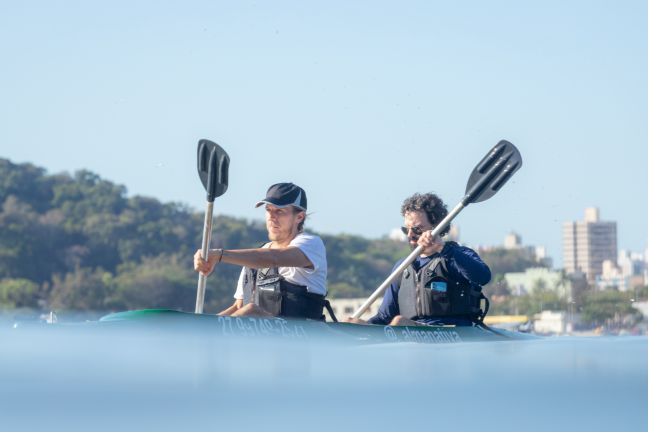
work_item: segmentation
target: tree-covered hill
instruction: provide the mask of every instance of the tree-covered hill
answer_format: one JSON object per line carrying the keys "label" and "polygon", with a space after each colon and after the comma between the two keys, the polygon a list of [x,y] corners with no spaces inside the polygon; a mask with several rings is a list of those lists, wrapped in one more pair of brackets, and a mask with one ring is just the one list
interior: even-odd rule
{"label": "tree-covered hill", "polygon": [[[83,169],[73,174],[48,175],[45,170],[30,164],[16,164],[0,158],[0,305],[6,307],[24,307],[85,310],[110,310],[152,307],[167,307],[193,310],[197,277],[192,268],[192,255],[201,243],[203,215],[177,203],[162,203],[155,199],[140,196],[128,197],[124,186],[117,185]],[[385,239],[371,240],[349,235],[322,235],[328,250],[330,296],[362,296],[376,287],[389,272],[395,260],[406,252],[406,244]],[[215,219],[212,246],[230,248],[255,247],[267,240],[263,222],[218,215]],[[240,268],[224,264],[209,278],[206,309],[213,312],[230,303]]]}
{"label": "tree-covered hill", "polygon": [[[43,169],[30,164],[16,164],[0,158],[0,307],[9,308],[23,307],[64,310],[117,310],[160,307],[194,310],[197,275],[192,269],[192,255],[201,245],[203,214],[178,203],[162,203],[155,199],[141,196],[128,197],[126,189],[83,169],[73,174],[48,175]],[[367,239],[359,236],[320,234],[327,246],[329,298],[367,296],[387,277],[395,262],[410,251],[405,243],[386,239]],[[213,228],[212,247],[237,248],[256,247],[267,240],[263,221],[253,221],[217,214]],[[230,304],[240,267],[223,264],[208,278],[205,311],[216,312]],[[520,271],[535,264],[518,257],[489,252],[484,258],[495,270]]]}

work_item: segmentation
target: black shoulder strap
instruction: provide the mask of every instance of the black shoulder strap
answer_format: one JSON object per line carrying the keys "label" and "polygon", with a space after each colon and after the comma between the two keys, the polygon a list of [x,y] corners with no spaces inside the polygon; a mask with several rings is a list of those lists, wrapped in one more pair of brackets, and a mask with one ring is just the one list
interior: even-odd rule
{"label": "black shoulder strap", "polygon": [[484,321],[483,320],[488,313],[489,312],[490,304],[490,303],[487,297],[482,293],[481,292],[481,296],[480,301],[482,298],[485,302],[485,306],[484,310],[481,314],[481,318],[480,321]]}
{"label": "black shoulder strap", "polygon": [[329,314],[330,318],[335,322],[338,322],[338,319],[337,319],[331,306],[329,300],[325,300],[324,305]]}

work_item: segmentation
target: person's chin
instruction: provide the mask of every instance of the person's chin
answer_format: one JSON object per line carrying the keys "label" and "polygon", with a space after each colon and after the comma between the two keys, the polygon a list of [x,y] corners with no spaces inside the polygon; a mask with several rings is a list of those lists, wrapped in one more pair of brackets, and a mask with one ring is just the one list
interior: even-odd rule
{"label": "person's chin", "polygon": [[285,237],[286,234],[284,232],[277,230],[272,230],[268,232],[268,238],[269,236],[270,240],[275,241],[280,240]]}

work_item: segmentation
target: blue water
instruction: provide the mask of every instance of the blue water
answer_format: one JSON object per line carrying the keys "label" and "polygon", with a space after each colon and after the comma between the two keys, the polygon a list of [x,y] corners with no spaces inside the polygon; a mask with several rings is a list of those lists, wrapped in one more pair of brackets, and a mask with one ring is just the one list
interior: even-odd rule
{"label": "blue water", "polygon": [[270,339],[225,341],[201,329],[186,328],[174,330],[137,327],[122,331],[109,331],[95,323],[80,325],[47,325],[0,329],[0,430],[98,431],[131,430],[272,430],[291,431],[382,430],[591,431],[646,430],[648,422],[643,410],[648,382],[648,337],[577,338],[565,337],[522,341],[484,342],[440,345],[405,343],[358,346],[341,345],[334,340],[313,342]]}

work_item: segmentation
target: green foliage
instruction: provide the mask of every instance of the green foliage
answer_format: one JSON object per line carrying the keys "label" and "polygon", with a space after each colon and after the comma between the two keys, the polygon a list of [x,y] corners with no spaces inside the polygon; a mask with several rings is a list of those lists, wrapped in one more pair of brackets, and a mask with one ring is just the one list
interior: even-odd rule
{"label": "green foliage", "polygon": [[511,294],[510,289],[503,274],[495,274],[492,278],[490,283],[484,288],[484,293],[488,296],[507,296]]}
{"label": "green foliage", "polygon": [[4,279],[0,281],[0,307],[9,308],[33,308],[37,307],[39,296],[39,286],[35,283],[26,279]]}
{"label": "green foliage", "polygon": [[[129,301],[139,304],[144,301],[132,295],[126,295],[130,290],[111,279],[122,281],[118,268],[129,269],[142,265],[144,273],[152,278],[151,272],[145,273],[153,257],[177,255],[184,257],[185,273],[191,274],[191,256],[200,243],[202,228],[202,216],[191,212],[184,206],[177,204],[162,204],[154,199],[143,197],[126,198],[126,189],[107,181],[88,171],[79,171],[72,177],[66,174],[47,176],[44,171],[29,164],[16,165],[0,158],[0,278],[23,279],[31,281],[39,287],[44,298],[52,307],[74,309],[102,309],[112,307],[117,304],[130,307]],[[161,259],[159,272],[163,278],[158,284],[138,279],[142,284],[156,285],[153,305],[175,303],[160,292],[177,292],[168,287],[176,282],[177,278],[164,272],[178,270],[176,261]]]}
{"label": "green foliage", "polygon": [[637,290],[637,298],[636,300],[640,301],[644,301],[648,300],[648,285],[645,286]]}
{"label": "green foliage", "polygon": [[525,249],[515,249],[495,248],[488,250],[480,251],[479,253],[481,258],[490,268],[493,275],[502,275],[506,273],[517,272],[524,272],[526,269],[534,267],[544,267],[543,263],[539,262]]}
{"label": "green foliage", "polygon": [[49,302],[52,307],[57,309],[80,310],[105,310],[107,305],[107,299],[111,298],[114,288],[112,282],[112,275],[100,268],[95,269],[87,268],[78,268],[72,272],[67,273],[63,276],[57,275],[53,275],[53,282],[49,298]]}
{"label": "green foliage", "polygon": [[9,278],[26,278],[41,283],[49,279],[52,274],[65,268],[65,248],[69,245],[71,240],[57,223],[57,218],[53,212],[42,214],[36,213],[28,203],[22,201],[14,195],[9,195],[2,204],[0,215],[0,277]]}
{"label": "green foliage", "polygon": [[19,196],[30,207],[41,213],[48,209],[52,194],[48,179],[44,176],[45,170],[29,164],[16,165],[5,159],[0,159],[0,204],[4,202],[10,196]]}
{"label": "green foliage", "polygon": [[[606,290],[604,291],[587,291],[582,296],[582,304],[577,310],[581,315],[581,319],[585,324],[614,326],[623,325],[631,325],[641,320],[641,313],[636,309],[632,307],[633,292],[621,292],[614,290]],[[533,294],[521,296],[509,296],[501,298],[491,304],[491,315],[523,315],[532,316],[544,310],[561,311],[568,311],[567,301],[554,292],[537,287]]]}
{"label": "green foliage", "polygon": [[328,283],[328,298],[354,298],[363,297],[367,296],[367,292],[363,288],[359,286],[354,286],[345,282],[336,282],[332,283]]}
{"label": "green foliage", "polygon": [[126,189],[122,186],[118,186],[103,180],[95,174],[83,170],[76,173],[74,179],[63,176],[58,177],[51,183],[53,195],[51,205],[61,210],[64,217],[64,226],[69,230],[73,231],[78,230],[94,232],[92,228],[96,226],[96,219],[102,216],[111,216],[120,214],[127,205],[125,195]]}
{"label": "green foliage", "polygon": [[328,282],[331,289],[330,298],[343,298],[367,296],[371,292],[389,275],[396,261],[405,256],[410,252],[408,244],[404,242],[400,242],[387,239],[369,240],[362,237],[342,234],[337,236],[323,235],[322,238],[327,248],[328,274]]}
{"label": "green foliage", "polygon": [[566,300],[562,298],[554,291],[541,287],[537,287],[531,294],[519,296],[507,296],[497,301],[491,303],[490,315],[523,315],[532,316],[545,310],[551,310],[555,311],[566,310],[567,306]]}
{"label": "green foliage", "polygon": [[584,322],[600,325],[612,322],[621,322],[626,316],[630,316],[634,321],[640,321],[641,314],[637,309],[633,308],[631,300],[633,293],[629,292],[620,292],[613,290],[607,290],[605,291],[595,291],[589,292],[584,295],[584,303],[581,310],[582,314],[582,318]]}
{"label": "green foliage", "polygon": [[191,266],[191,257],[172,255],[161,255],[154,258],[144,258],[141,263],[129,263],[120,267],[120,272],[114,279],[114,289],[111,296],[106,298],[106,306],[112,309],[167,308],[171,308],[189,311],[193,311],[195,304],[196,276]]}

